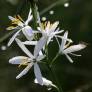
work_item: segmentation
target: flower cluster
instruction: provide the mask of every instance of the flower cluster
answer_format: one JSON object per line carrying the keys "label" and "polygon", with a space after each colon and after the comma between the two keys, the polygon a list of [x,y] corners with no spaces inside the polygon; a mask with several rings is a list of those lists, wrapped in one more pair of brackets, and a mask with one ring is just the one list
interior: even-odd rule
{"label": "flower cluster", "polygon": [[[87,46],[83,43],[79,43],[81,44],[69,46],[69,45],[74,42],[72,40],[68,38],[68,31],[64,32],[64,30],[60,30],[59,26],[59,22],[57,21],[53,23],[49,22],[51,21],[44,22],[46,23],[42,23],[41,24],[40,19],[38,15],[38,25],[35,31],[30,25],[29,27],[29,21],[30,23],[33,18],[33,17],[31,9],[30,10],[28,16],[26,21],[25,21],[18,15],[14,17],[10,16],[9,17],[10,21],[11,19],[12,25],[6,29],[9,30],[14,30],[15,32],[15,33],[10,39],[8,43],[8,47],[9,46],[13,43],[12,42],[16,41],[17,44],[20,48],[26,55],[27,56],[18,56],[14,57],[9,60],[9,63],[14,64],[18,64],[20,66],[24,65],[27,67],[15,78],[17,79],[21,78],[23,76],[28,73],[28,72],[31,68],[32,66],[34,69],[34,73],[36,78],[34,82],[40,84],[40,85],[51,86],[56,87],[52,82],[43,77],[43,76],[39,67],[39,63],[43,62],[43,58],[44,60],[47,56],[47,50],[46,50],[49,44],[50,43],[54,41],[54,39],[57,43],[59,48],[58,52],[56,56],[61,55],[65,55],[70,62],[73,63],[73,61],[69,55],[69,54],[77,56],[81,56],[79,55],[77,55],[72,52],[75,52],[83,49]],[[26,41],[21,41],[21,40],[17,38],[22,30],[23,35],[26,37]],[[27,45],[31,46],[31,44],[34,48],[34,50],[33,52],[29,51],[29,49],[25,46]],[[52,60],[52,62],[50,62],[51,64],[55,61]]]}

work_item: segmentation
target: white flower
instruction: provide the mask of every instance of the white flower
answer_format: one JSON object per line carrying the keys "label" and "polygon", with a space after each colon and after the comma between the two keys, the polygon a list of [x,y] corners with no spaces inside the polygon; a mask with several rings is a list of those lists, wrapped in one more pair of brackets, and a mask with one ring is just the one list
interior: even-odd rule
{"label": "white flower", "polygon": [[26,21],[25,21],[18,15],[14,17],[10,16],[8,16],[9,18],[12,22],[12,26],[8,27],[7,30],[18,30],[12,37],[12,39],[11,37],[8,43],[8,46],[10,46],[15,39],[16,37],[20,32],[21,30],[25,36],[28,40],[32,40],[33,38],[33,34],[32,30],[33,31],[32,29],[28,24],[32,19],[33,16],[31,14],[31,9],[30,9],[28,17]]}
{"label": "white flower", "polygon": [[[76,51],[79,51],[85,48],[86,46],[85,44],[81,43],[77,45],[68,46],[70,45],[70,42],[67,43],[67,38],[68,38],[68,31],[67,31],[64,33],[64,36],[63,35],[62,42],[61,42],[61,46],[60,47],[59,53],[64,54],[72,64],[73,63],[73,61],[71,58],[68,54],[75,55],[75,56],[81,56],[81,55],[76,55],[76,54],[74,54],[72,52],[76,52]],[[67,44],[66,43],[67,43]]]}
{"label": "white flower", "polygon": [[[52,24],[49,23],[51,22],[46,22],[45,24],[41,24],[39,29],[39,26],[38,29],[42,35],[42,36],[39,41],[38,41],[36,46],[35,47],[35,51],[39,52],[46,44],[48,45],[52,40],[52,39],[54,36],[59,44],[57,37],[60,36],[58,34],[62,33],[64,30],[59,30],[59,28],[57,28],[57,27],[59,23],[60,22],[56,22]],[[60,38],[62,36],[58,37]]]}
{"label": "white flower", "polygon": [[34,66],[34,71],[35,77],[36,77],[39,84],[42,85],[43,81],[42,79],[42,75],[39,67],[37,63],[40,62],[41,62],[41,60],[45,58],[45,55],[36,55],[35,52],[33,56],[32,54],[25,46],[20,40],[16,38],[17,39],[15,39],[17,43],[24,53],[27,54],[28,57],[22,56],[18,56],[13,58],[9,60],[9,63],[14,64],[19,64],[19,66],[23,65],[27,65],[27,67],[15,78],[18,79],[27,73],[32,66]]}
{"label": "white flower", "polygon": [[45,22],[45,24],[41,24],[41,25],[40,29],[38,26],[38,30],[42,33],[42,37],[47,38],[46,41],[47,39],[47,43],[49,43],[53,37],[57,37],[58,35],[59,34],[63,32],[65,30],[59,30],[59,28],[57,28],[59,23],[58,21],[57,21],[52,24],[48,21],[49,22]]}
{"label": "white flower", "polygon": [[[48,90],[51,90],[51,87],[53,87],[57,88],[57,86],[52,83],[53,82],[49,80],[43,77],[42,76],[43,83],[42,87],[43,85],[48,87]],[[38,84],[37,78],[36,80],[35,78],[34,83],[37,83]]]}

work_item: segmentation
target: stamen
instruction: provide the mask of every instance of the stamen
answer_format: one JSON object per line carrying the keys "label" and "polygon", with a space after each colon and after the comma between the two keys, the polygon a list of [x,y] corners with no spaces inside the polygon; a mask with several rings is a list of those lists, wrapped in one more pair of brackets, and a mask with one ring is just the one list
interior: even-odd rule
{"label": "stamen", "polygon": [[64,49],[66,49],[68,47],[70,47],[68,46],[72,43],[70,42],[69,42],[65,45]]}
{"label": "stamen", "polygon": [[28,63],[29,59],[28,57],[27,59],[23,59],[23,62],[19,64],[18,68],[19,67],[20,68],[22,66],[27,66],[29,62]]}
{"label": "stamen", "polygon": [[18,19],[23,22],[24,22],[22,18],[21,19],[20,15],[17,15]]}

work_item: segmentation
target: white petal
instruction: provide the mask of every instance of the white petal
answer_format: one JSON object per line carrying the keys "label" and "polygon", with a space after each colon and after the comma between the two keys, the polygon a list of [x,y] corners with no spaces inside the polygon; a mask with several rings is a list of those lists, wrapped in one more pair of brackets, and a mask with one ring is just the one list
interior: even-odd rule
{"label": "white petal", "polygon": [[47,41],[48,40],[44,37],[40,37],[42,38],[37,42],[37,44],[34,49],[34,55],[36,58],[42,48],[44,47]]}
{"label": "white petal", "polygon": [[25,61],[28,61],[27,58],[28,60],[28,57],[22,56],[15,56],[17,57],[13,57],[13,58],[9,60],[9,63],[14,64],[20,64]]}
{"label": "white petal", "polygon": [[21,43],[24,43],[22,44],[29,45],[36,45],[37,43],[37,41],[26,41]]}
{"label": "white petal", "polygon": [[70,62],[73,63],[73,61],[69,55],[65,54],[65,55]]}
{"label": "white petal", "polygon": [[39,67],[37,63],[35,63],[34,66],[34,70],[35,76],[37,80],[40,85],[43,85],[42,75]]}
{"label": "white petal", "polygon": [[63,39],[64,39],[71,43],[74,42],[72,40],[67,38],[68,39],[66,39],[62,36],[56,35],[58,38]]}
{"label": "white petal", "polygon": [[39,31],[33,30],[33,34],[41,33]]}
{"label": "white petal", "polygon": [[49,31],[50,33],[54,32],[57,27],[59,23],[58,21],[53,24],[52,25]]}
{"label": "white petal", "polygon": [[15,18],[11,16],[9,16],[7,17],[11,20],[15,20]]}
{"label": "white petal", "polygon": [[23,28],[22,31],[26,38],[31,41],[32,40],[34,36],[32,32],[33,31],[31,27],[29,26],[27,26]]}
{"label": "white petal", "polygon": [[29,15],[28,13],[28,18],[31,16],[32,10],[30,6]]}
{"label": "white petal", "polygon": [[55,35],[58,34],[62,33],[64,30],[57,31],[57,29],[54,33]]}
{"label": "white petal", "polygon": [[71,46],[64,50],[64,53],[69,53],[79,51],[85,48],[87,46],[84,44],[77,44],[79,45],[75,45]]}
{"label": "white petal", "polygon": [[50,22],[47,22],[47,26],[46,26],[45,30],[49,32],[50,30],[50,25],[51,27]]}
{"label": "white petal", "polygon": [[15,78],[18,79],[26,74],[27,74],[27,73],[31,68],[33,65],[33,63],[30,63],[20,74]]}
{"label": "white petal", "polygon": [[41,52],[40,50],[39,55],[43,55],[42,50]]}
{"label": "white petal", "polygon": [[25,24],[28,25],[28,24],[32,19],[34,17],[30,14],[32,13],[31,7],[30,9],[27,20],[26,20]]}
{"label": "white petal", "polygon": [[27,24],[32,20],[33,16],[32,16],[28,17],[28,18],[25,23],[25,25],[29,25]]}
{"label": "white petal", "polygon": [[21,30],[20,30],[16,32],[10,39],[7,45],[8,46],[10,46],[15,39],[17,35],[18,35]]}
{"label": "white petal", "polygon": [[49,80],[45,78],[43,78],[43,84],[46,86],[50,86],[51,83],[52,85],[52,81]]}
{"label": "white petal", "polygon": [[37,79],[35,77],[34,83],[38,83]]}
{"label": "white petal", "polygon": [[41,28],[39,27],[36,28],[38,29],[36,30],[41,31]]}
{"label": "white petal", "polygon": [[[67,40],[66,40],[68,36],[68,31],[67,31],[64,33],[64,36],[63,35],[62,42],[61,42],[61,47],[60,48],[61,51],[63,50]],[[64,39],[63,39],[64,38]]]}
{"label": "white petal", "polygon": [[[52,83],[51,81],[46,79],[47,78],[42,77],[43,83],[43,85],[47,86]],[[37,79],[35,77],[34,83],[38,83]]]}
{"label": "white petal", "polygon": [[[56,85],[53,84],[52,81],[49,80],[43,77],[42,76],[43,84],[44,85],[48,87],[51,87],[52,86],[56,88],[57,88]],[[38,83],[37,78],[36,80],[35,78],[34,83]]]}
{"label": "white petal", "polygon": [[74,56],[83,56],[81,55],[75,54],[73,53],[68,53]]}
{"label": "white petal", "polygon": [[32,60],[34,57],[31,53],[20,40],[16,38],[17,39],[15,39],[17,43],[24,53],[28,55]]}
{"label": "white petal", "polygon": [[58,44],[58,45],[60,49],[60,44],[58,39],[56,35],[55,38]]}
{"label": "white petal", "polygon": [[40,55],[37,57],[37,61],[39,61],[45,58],[47,56],[45,55]]}
{"label": "white petal", "polygon": [[7,26],[6,30],[19,30],[20,29],[19,26],[14,27],[12,26],[8,27]]}
{"label": "white petal", "polygon": [[53,35],[51,37],[50,35],[47,41],[47,45],[52,41]]}

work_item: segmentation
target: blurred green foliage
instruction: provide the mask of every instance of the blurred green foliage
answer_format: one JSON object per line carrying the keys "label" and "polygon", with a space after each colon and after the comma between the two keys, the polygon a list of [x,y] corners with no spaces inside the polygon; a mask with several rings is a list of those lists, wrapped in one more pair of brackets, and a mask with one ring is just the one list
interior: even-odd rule
{"label": "blurred green foliage", "polygon": [[[74,44],[76,44],[82,41],[87,43],[88,45],[86,49],[79,52],[78,53],[82,54],[82,57],[72,57],[75,62],[72,64],[70,64],[68,60],[63,56],[59,57],[58,59],[53,66],[61,86],[64,92],[92,92],[92,46],[92,21],[92,0],[64,0],[38,0],[38,5],[41,16],[42,17],[46,17],[47,21],[49,20],[53,22],[56,21],[60,21],[60,25],[59,25],[61,29],[68,30],[69,32],[69,36],[74,42]],[[13,43],[11,47],[7,47],[7,49],[3,51],[3,50],[0,49],[0,92],[38,92],[36,91],[43,92],[50,92],[48,91],[47,91],[46,87],[42,87],[33,83],[34,76],[33,71],[31,71],[26,75],[22,78],[18,80],[15,79],[16,75],[21,72],[23,68],[18,68],[18,67],[14,65],[10,65],[8,62],[9,59],[15,56],[21,55],[25,55],[16,44],[17,43]],[[14,3],[15,0],[14,1],[12,0],[0,0],[0,47],[5,46],[6,46],[9,39],[11,37],[12,31],[8,31],[7,32],[6,27],[11,24],[8,18],[8,15],[14,16],[16,14],[20,14],[23,19],[26,19],[26,15],[27,16],[30,4],[29,3],[27,0],[16,0],[18,1]],[[39,65],[41,66],[42,74],[49,79],[52,80],[52,78],[47,67],[44,65]],[[49,48],[51,51],[49,52],[50,56],[49,58],[51,59],[55,56],[56,52],[58,49],[54,49],[58,46],[54,43],[52,44],[51,44]],[[67,2],[65,1],[69,2],[69,7],[64,7],[64,2]],[[54,14],[52,15],[49,14],[50,9],[54,11]],[[54,88],[50,91],[52,92],[56,92],[56,90]],[[9,36],[8,38],[8,34],[10,34]]]}

